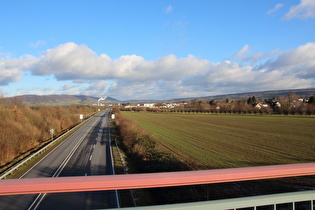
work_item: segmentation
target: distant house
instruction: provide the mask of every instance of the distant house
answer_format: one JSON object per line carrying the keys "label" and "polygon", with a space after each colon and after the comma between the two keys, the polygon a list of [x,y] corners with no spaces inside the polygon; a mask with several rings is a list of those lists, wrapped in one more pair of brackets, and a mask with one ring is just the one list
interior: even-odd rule
{"label": "distant house", "polygon": [[155,107],[155,103],[145,103],[144,106],[145,107],[151,108]]}
{"label": "distant house", "polygon": [[166,108],[171,109],[177,107],[175,106],[180,106],[180,104],[176,103],[162,103],[164,104],[159,107],[160,108]]}
{"label": "distant house", "polygon": [[124,106],[126,108],[130,108],[137,107],[133,104],[129,104]]}
{"label": "distant house", "polygon": [[275,107],[280,108],[281,106],[281,104],[277,101],[272,101],[270,104],[270,106],[273,108],[277,108]]}
{"label": "distant house", "polygon": [[173,108],[178,105],[174,103],[167,103],[166,106],[168,108]]}
{"label": "distant house", "polygon": [[254,103],[254,108],[259,109],[264,108],[268,108],[268,104],[266,103],[256,103],[255,105]]}
{"label": "distant house", "polygon": [[142,107],[153,108],[155,105],[155,103],[141,103],[136,105],[138,106],[136,107]]}

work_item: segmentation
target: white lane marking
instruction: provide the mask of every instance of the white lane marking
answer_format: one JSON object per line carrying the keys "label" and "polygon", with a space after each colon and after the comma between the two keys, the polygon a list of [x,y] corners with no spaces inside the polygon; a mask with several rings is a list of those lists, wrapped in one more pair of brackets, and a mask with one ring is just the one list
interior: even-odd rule
{"label": "white lane marking", "polygon": [[[83,135],[79,141],[78,141],[74,147],[67,156],[55,172],[52,177],[58,177],[66,165],[69,161],[71,157],[72,157],[74,153],[82,142],[86,136],[87,135]],[[31,205],[28,209],[29,210],[33,209],[37,209],[40,204],[46,195],[46,193],[43,193],[39,194]]]}
{"label": "white lane marking", "polygon": [[[86,132],[80,139],[75,146],[64,160],[53,175],[52,177],[58,177],[63,169],[70,159],[76,150],[82,142],[87,135],[88,132]],[[36,210],[46,195],[48,193],[42,193],[40,194],[39,194],[28,209],[29,210],[34,209],[32,210]],[[100,120],[95,120],[90,129],[91,130],[94,125]],[[48,156],[47,154],[44,158],[47,156]],[[55,147],[54,151],[56,149]],[[38,164],[37,162],[36,166]],[[63,143],[66,141],[62,142]],[[91,160],[91,157],[90,158]]]}
{"label": "white lane marking", "polygon": [[92,155],[91,155],[89,160],[91,161],[92,157]]}

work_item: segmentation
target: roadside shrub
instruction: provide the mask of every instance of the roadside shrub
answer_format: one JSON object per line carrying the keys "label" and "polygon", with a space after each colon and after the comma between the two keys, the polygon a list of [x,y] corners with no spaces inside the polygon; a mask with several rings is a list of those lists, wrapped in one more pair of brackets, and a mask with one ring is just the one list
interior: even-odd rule
{"label": "roadside shrub", "polygon": [[50,128],[55,130],[55,135],[58,135],[67,129],[80,122],[79,114],[91,115],[94,111],[94,108],[88,106],[74,105],[69,107],[53,106],[54,107],[46,106],[30,107],[25,105],[20,101],[17,100],[12,102],[5,101],[1,101],[0,106],[0,115],[1,119],[0,124],[0,167],[10,163],[19,156],[27,153],[40,147],[44,143],[50,140],[51,136],[49,132]]}
{"label": "roadside shrub", "polygon": [[124,151],[131,162],[129,164],[133,165],[134,171],[140,173],[154,172],[177,171],[182,170],[186,170],[187,168],[184,164],[176,159],[173,154],[158,150],[156,142],[153,136],[143,129],[139,127],[131,120],[123,116],[118,109],[114,109],[113,112],[116,115],[115,122],[119,135],[121,139],[121,144],[119,145]]}

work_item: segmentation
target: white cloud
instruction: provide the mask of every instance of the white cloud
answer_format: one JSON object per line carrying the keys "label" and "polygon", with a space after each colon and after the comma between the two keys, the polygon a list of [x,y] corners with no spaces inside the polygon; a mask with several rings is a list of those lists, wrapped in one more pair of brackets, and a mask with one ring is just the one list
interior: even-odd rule
{"label": "white cloud", "polygon": [[63,84],[62,89],[64,91],[66,91],[72,88],[72,84],[70,83],[68,83],[64,85]]}
{"label": "white cloud", "polygon": [[233,57],[238,58],[236,59],[244,60],[247,56],[248,58],[249,51],[250,53],[250,48],[248,44],[244,45],[242,49],[237,52]]}
{"label": "white cloud", "polygon": [[42,87],[36,86],[34,87],[28,87],[18,88],[16,89],[17,93],[15,94],[16,96],[21,95],[33,94],[38,95],[44,95],[57,94],[53,89],[52,87]]}
{"label": "white cloud", "polygon": [[85,45],[79,45],[70,42],[59,46],[53,49],[47,50],[40,59],[39,62],[34,65],[32,69],[33,74],[38,75],[45,75],[54,74],[59,80],[76,79],[88,79],[97,77],[101,76],[105,77],[110,75],[105,74],[103,69],[107,69],[106,66],[110,61],[109,57],[105,55],[101,55],[99,56]]}
{"label": "white cloud", "polygon": [[267,14],[270,15],[274,13],[280,9],[282,6],[283,8],[283,4],[279,4],[281,3],[277,4],[276,3],[275,7],[267,11]]}
{"label": "white cloud", "polygon": [[38,41],[30,43],[30,46],[33,48],[37,48],[41,46],[45,46],[46,45],[46,41],[44,40],[38,40]]}
{"label": "white cloud", "polygon": [[275,71],[281,71],[285,75],[295,75],[296,78],[301,78],[315,80],[315,43],[311,42],[304,45],[302,45],[297,48],[289,50],[278,56],[275,60],[271,60],[267,61],[264,65],[260,66],[260,69],[264,69],[270,72]]}
{"label": "white cloud", "polygon": [[[0,60],[3,59],[9,59],[11,56],[11,54],[9,53],[0,53]],[[1,50],[1,45],[0,48]]]}
{"label": "white cloud", "polygon": [[24,56],[17,59],[11,59],[7,54],[5,58],[0,58],[0,85],[6,85],[12,82],[16,82],[20,80],[20,77],[23,72],[23,69],[26,69],[33,65],[33,63],[37,61],[33,56]]}
{"label": "white cloud", "polygon": [[301,0],[299,4],[291,7],[289,12],[284,16],[284,19],[289,20],[295,18],[307,19],[308,18],[315,18],[315,1],[313,0]]}
{"label": "white cloud", "polygon": [[19,81],[20,77],[20,76],[22,73],[22,71],[18,68],[9,68],[1,65],[0,68],[0,85],[7,85],[8,83],[13,82]]}
{"label": "white cloud", "polygon": [[173,11],[173,7],[174,6],[171,5],[167,6],[165,9],[164,7],[164,12],[167,14],[171,13]]}
{"label": "white cloud", "polygon": [[107,92],[108,94],[108,90],[111,85],[108,81],[93,81],[95,82],[90,82],[89,86],[86,88],[81,92],[83,95],[94,96],[101,96],[99,97],[106,95]]}
{"label": "white cloud", "polygon": [[[174,55],[169,55],[153,61],[147,61],[143,57],[135,55],[125,55],[113,60],[105,54],[98,55],[85,45],[78,45],[74,43],[66,43],[55,48],[47,50],[41,57],[37,58],[30,56],[26,56],[16,59],[6,58],[1,60],[0,73],[0,84],[4,85],[18,80],[20,74],[25,70],[30,70],[32,74],[40,76],[47,75],[53,75],[58,80],[67,80],[68,84],[64,84],[57,90],[61,93],[102,96],[106,95],[122,99],[163,99],[211,95],[237,92],[279,89],[315,87],[315,43],[311,42],[293,49],[285,51],[276,50],[265,53],[251,53],[250,46],[246,45],[234,55],[243,62],[260,63],[258,66],[244,64],[233,61],[226,61],[218,63],[213,63],[207,60],[203,60],[191,55],[180,59]],[[40,92],[48,91],[41,88]]]}
{"label": "white cloud", "polygon": [[82,79],[86,80],[95,79],[122,79],[132,81],[155,80],[161,78],[177,79],[194,71],[199,71],[209,62],[204,60],[200,60],[191,55],[186,58],[178,58],[174,55],[170,55],[154,61],[146,61],[142,57],[134,55],[126,55],[112,61],[107,55],[103,54],[99,56],[85,45],[77,45],[73,43],[67,43],[47,51],[32,68],[32,73],[36,75],[55,75],[58,80],[71,80]]}
{"label": "white cloud", "polygon": [[252,66],[256,65],[257,62],[264,62],[264,60],[281,53],[281,50],[277,49],[270,52],[265,53],[261,52],[256,53],[252,53],[249,45],[247,44],[245,45],[244,45],[242,49],[235,53],[231,58],[233,60],[237,60],[241,62],[242,63],[250,63],[248,64]]}

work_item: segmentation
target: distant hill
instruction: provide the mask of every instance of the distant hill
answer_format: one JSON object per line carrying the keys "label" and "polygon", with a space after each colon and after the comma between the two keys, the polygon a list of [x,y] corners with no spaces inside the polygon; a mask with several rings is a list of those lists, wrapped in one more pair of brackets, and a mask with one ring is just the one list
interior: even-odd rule
{"label": "distant hill", "polygon": [[303,96],[310,96],[315,95],[315,88],[310,88],[306,89],[302,89],[282,90],[267,91],[255,92],[248,92],[244,93],[228,94],[212,96],[201,97],[183,98],[174,99],[173,101],[187,101],[191,100],[204,101],[213,100],[211,99],[218,100],[223,100],[227,99],[232,100],[242,99],[254,96],[257,98],[271,98],[275,97],[276,98],[282,96],[286,96],[290,94],[295,94],[302,97]]}
{"label": "distant hill", "polygon": [[[186,102],[194,100],[199,101],[209,101],[213,99],[216,100],[223,100],[228,99],[230,100],[245,99],[249,97],[254,96],[257,98],[276,98],[282,96],[286,96],[292,93],[302,97],[315,95],[315,88],[309,88],[307,89],[278,90],[270,91],[252,92],[229,94],[210,96],[200,97],[178,98],[173,99],[169,100],[136,100],[120,101],[112,97],[108,97],[104,100],[100,101],[102,103],[134,103],[165,102],[177,102],[186,101]],[[13,97],[3,98],[3,100],[11,100],[18,99],[22,101],[28,105],[37,105],[41,104],[46,105],[60,105],[83,104],[96,104],[99,98],[98,97],[79,95],[41,95],[43,96],[35,95],[22,95]]]}
{"label": "distant hill", "polygon": [[[20,95],[22,96],[8,97],[3,99],[6,100],[13,100],[18,99],[24,102],[25,104],[30,105],[37,105],[41,104],[46,105],[61,105],[82,104],[88,104],[88,105],[92,104],[96,104],[99,98],[90,96],[78,95]],[[106,100],[102,101],[104,103],[115,103],[119,102],[116,98],[107,97]]]}

